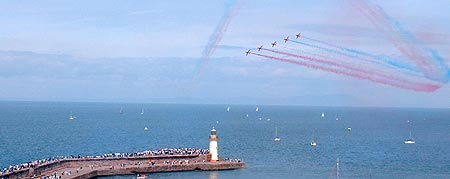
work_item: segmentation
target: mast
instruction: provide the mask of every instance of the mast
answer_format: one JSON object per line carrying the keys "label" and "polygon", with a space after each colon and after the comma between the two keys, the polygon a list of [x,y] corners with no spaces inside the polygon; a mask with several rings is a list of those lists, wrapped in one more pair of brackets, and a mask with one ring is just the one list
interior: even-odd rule
{"label": "mast", "polygon": [[277,137],[277,125],[275,128],[275,137]]}

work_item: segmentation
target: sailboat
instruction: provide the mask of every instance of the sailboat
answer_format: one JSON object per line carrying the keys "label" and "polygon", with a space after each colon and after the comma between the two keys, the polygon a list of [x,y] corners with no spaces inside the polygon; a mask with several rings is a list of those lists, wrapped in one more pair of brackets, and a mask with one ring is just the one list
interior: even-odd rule
{"label": "sailboat", "polygon": [[142,108],[141,115],[145,114],[144,113],[144,108]]}
{"label": "sailboat", "polygon": [[336,167],[336,179],[339,179],[340,177],[339,169],[339,165],[340,163],[339,158],[337,158]]}
{"label": "sailboat", "polygon": [[404,144],[415,144],[415,141],[412,137],[411,132],[410,130],[410,134],[409,138],[404,141]]}
{"label": "sailboat", "polygon": [[255,110],[257,113],[259,111],[259,107],[258,106]]}
{"label": "sailboat", "polygon": [[76,116],[73,116],[72,111],[71,112],[69,119],[73,120],[76,119]]}
{"label": "sailboat", "polygon": [[314,132],[312,138],[312,139],[310,143],[311,146],[313,147],[317,146],[317,144],[314,138]]}
{"label": "sailboat", "polygon": [[278,137],[277,132],[277,127],[275,127],[275,136],[274,141],[277,142],[281,141],[281,139],[282,138]]}
{"label": "sailboat", "polygon": [[409,120],[406,122],[410,123],[410,124],[409,138],[407,138],[404,142],[404,144],[415,144],[415,140],[412,138],[411,127],[411,123],[409,121]]}
{"label": "sailboat", "polygon": [[323,111],[321,115],[322,118],[326,116],[325,115]]}
{"label": "sailboat", "polygon": [[230,106],[228,106],[227,109],[227,111],[230,111]]}
{"label": "sailboat", "polygon": [[121,106],[119,113],[119,114],[123,114],[123,108]]}

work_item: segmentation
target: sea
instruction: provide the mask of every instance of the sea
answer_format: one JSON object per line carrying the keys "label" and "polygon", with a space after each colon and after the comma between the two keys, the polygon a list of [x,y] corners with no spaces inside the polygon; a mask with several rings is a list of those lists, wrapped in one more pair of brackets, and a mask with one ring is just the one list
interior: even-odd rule
{"label": "sea", "polygon": [[[261,179],[284,178],[337,178],[337,174],[341,178],[450,178],[450,109],[394,108],[352,107],[327,107],[260,105],[235,105],[124,103],[47,102],[20,102],[2,101],[0,105],[0,168],[29,161],[58,156],[81,155],[99,155],[107,153],[126,152],[130,153],[152,149],[190,147],[208,149],[210,131],[214,126],[217,130],[220,157],[240,159],[246,163],[246,169],[223,171],[204,171],[153,173],[148,174],[148,178],[205,178],[209,179],[230,178],[256,178]],[[417,144],[404,144],[404,140],[410,136],[410,131]],[[105,178],[136,178],[132,174]],[[281,142],[273,142],[276,127]],[[317,143],[316,147],[309,146],[313,138]],[[69,119],[71,113],[78,118],[73,120]],[[339,159],[339,170],[336,168]]]}

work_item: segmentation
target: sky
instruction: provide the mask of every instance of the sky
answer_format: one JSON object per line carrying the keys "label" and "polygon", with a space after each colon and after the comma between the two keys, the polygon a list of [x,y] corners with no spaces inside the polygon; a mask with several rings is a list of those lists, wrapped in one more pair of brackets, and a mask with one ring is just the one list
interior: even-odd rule
{"label": "sky", "polygon": [[[265,104],[330,106],[428,107],[450,108],[450,87],[448,83],[450,60],[450,1],[442,0],[431,1],[413,0],[382,1],[374,0],[366,2],[380,8],[387,18],[379,20],[370,18],[354,0],[302,1],[258,1],[254,0],[182,1],[58,1],[54,0],[32,1],[19,0],[15,1],[0,1],[0,100],[59,101],[82,101],[166,103]],[[401,88],[372,81],[308,67],[260,57],[253,55],[246,56],[244,52],[249,49],[256,53],[256,47],[263,45],[268,48],[271,42],[277,41],[279,45],[273,49],[283,51],[283,38],[289,35],[292,40],[299,31],[304,36],[347,48],[356,49],[376,55],[409,60],[410,56],[399,47],[409,47],[423,54],[430,52],[439,57],[440,68],[409,69],[404,73],[396,67],[389,71],[390,77],[406,76],[408,80],[440,85],[438,89],[431,91],[419,91]],[[412,39],[400,45],[396,43],[395,27]],[[288,47],[312,53],[320,52],[290,43]],[[330,55],[335,62],[344,63],[345,59],[321,51],[322,55]],[[445,79],[432,77],[436,70],[442,70]],[[351,61],[352,68],[367,68],[360,63]],[[383,20],[393,21],[391,30],[382,24]],[[384,73],[386,68],[369,64],[373,69]],[[425,56],[425,62],[434,60],[429,56]],[[417,72],[419,77],[409,74]]]}

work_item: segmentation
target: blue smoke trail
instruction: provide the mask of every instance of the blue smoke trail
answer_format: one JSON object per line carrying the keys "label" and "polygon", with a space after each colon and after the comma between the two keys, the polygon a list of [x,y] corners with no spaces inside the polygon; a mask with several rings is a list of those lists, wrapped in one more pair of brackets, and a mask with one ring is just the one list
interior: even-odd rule
{"label": "blue smoke trail", "polygon": [[387,15],[385,11],[379,6],[367,0],[355,0],[351,2],[353,2],[357,5],[362,14],[371,21],[372,25],[373,23],[377,29],[386,35],[391,42],[396,46],[396,48],[406,56],[420,68],[424,75],[429,79],[445,83],[448,83],[449,79],[448,72],[448,68],[439,54],[433,52],[434,50],[426,46],[421,42],[411,33],[405,30],[398,21]]}
{"label": "blue smoke trail", "polygon": [[238,0],[233,0],[229,3],[225,3],[226,9],[224,14],[222,17],[219,22],[214,31],[209,38],[209,39],[202,53],[201,62],[199,66],[197,68],[197,73],[199,73],[209,61],[212,54],[213,54],[227,29],[230,22],[232,18],[237,12]]}
{"label": "blue smoke trail", "polygon": [[293,40],[289,40],[289,41],[299,44],[311,47],[322,50],[332,53],[333,53],[345,56],[353,58],[356,58],[357,56],[352,55],[344,53],[339,51],[326,48],[311,44],[298,41]]}

